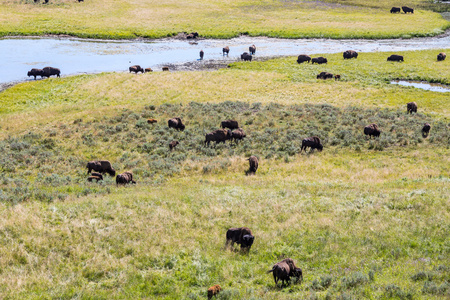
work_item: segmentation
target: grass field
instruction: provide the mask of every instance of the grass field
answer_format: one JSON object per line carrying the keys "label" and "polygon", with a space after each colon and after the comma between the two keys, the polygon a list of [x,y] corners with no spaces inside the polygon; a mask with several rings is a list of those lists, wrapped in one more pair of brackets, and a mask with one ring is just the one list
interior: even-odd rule
{"label": "grass field", "polygon": [[[0,298],[23,299],[47,298],[68,299],[206,299],[206,288],[219,283],[224,290],[217,299],[441,299],[450,297],[450,243],[448,237],[450,226],[450,100],[449,95],[387,84],[393,78],[421,79],[449,84],[449,61],[436,63],[436,53],[450,49],[437,50],[403,52],[405,63],[386,62],[387,53],[361,53],[356,60],[343,60],[341,54],[327,55],[328,65],[297,64],[292,57],[261,62],[233,63],[230,68],[209,72],[156,72],[149,74],[109,73],[48,79],[22,83],[0,93],[0,278]],[[132,170],[137,180],[137,185],[119,188],[108,174],[102,183],[86,182],[86,161],[108,158],[119,172]],[[237,145],[203,146],[204,134],[219,127],[221,119],[236,118],[248,136]],[[282,289],[275,287],[271,274],[266,273],[273,264],[286,257],[292,257],[303,270],[304,281]],[[223,250],[226,229],[248,225],[256,236],[249,255]],[[324,146],[323,152],[300,153],[301,139],[311,135],[321,136]],[[377,122],[383,131],[379,139],[367,139],[361,131],[365,124]],[[250,154],[259,156],[260,166],[255,176],[244,176]],[[167,128],[167,118],[181,116],[186,124],[186,131],[178,132]],[[314,79],[322,71],[342,74],[341,82]],[[405,114],[408,101],[418,102],[419,113],[411,115]],[[424,121],[432,124],[430,136],[424,139],[420,132]],[[177,139],[181,143],[175,151],[169,152],[168,143]],[[157,118],[159,123],[152,125],[147,124],[146,118]]]}
{"label": "grass field", "polygon": [[181,32],[197,31],[202,37],[217,38],[229,38],[244,34],[255,36],[262,36],[292,38],[310,38],[314,37],[337,38],[389,38],[425,36],[432,36],[442,33],[450,24],[435,11],[448,10],[448,6],[435,4],[431,1],[417,0],[408,1],[409,5],[416,8],[415,14],[389,14],[390,7],[399,5],[396,1],[367,1],[355,0],[350,2],[336,1],[277,1],[273,0],[263,1],[221,1],[215,0],[201,1],[168,1],[144,0],[140,1],[124,0],[90,0],[80,3],[73,0],[51,0],[48,5],[36,4],[30,0],[0,0],[0,36],[17,35],[44,35],[48,34],[67,35],[89,38],[130,39],[139,37],[158,38],[176,35]]}

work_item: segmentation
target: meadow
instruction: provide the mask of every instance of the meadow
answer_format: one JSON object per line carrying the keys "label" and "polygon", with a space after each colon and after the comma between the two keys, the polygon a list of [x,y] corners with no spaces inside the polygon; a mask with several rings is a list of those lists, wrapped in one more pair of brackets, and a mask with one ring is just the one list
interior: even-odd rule
{"label": "meadow", "polygon": [[399,6],[398,1],[345,1],[345,5],[340,1],[281,1],[277,0],[259,1],[221,1],[215,0],[201,1],[168,1],[144,0],[140,1],[124,0],[90,0],[79,3],[74,0],[52,0],[46,5],[36,4],[31,0],[0,0],[0,7],[0,36],[22,36],[67,35],[85,38],[122,39],[171,37],[183,32],[197,31],[201,37],[212,38],[228,38],[242,35],[293,38],[405,38],[437,35],[443,33],[450,25],[438,12],[449,10],[449,6],[424,0],[411,0],[407,3],[416,9],[414,14],[394,14],[388,13],[392,6]]}
{"label": "meadow", "polygon": [[[327,54],[328,65],[297,64],[295,57],[236,63],[218,71],[156,72],[146,74],[108,73],[45,79],[21,83],[0,93],[0,253],[0,297],[16,299],[121,299],[126,298],[165,299],[206,299],[206,288],[219,283],[224,290],[217,299],[441,299],[450,296],[449,196],[450,192],[450,100],[448,95],[388,84],[393,78],[418,79],[449,84],[449,61],[436,62],[436,54],[450,49],[403,52],[405,63],[386,62],[387,53],[360,53],[357,60],[343,60],[342,54]],[[107,158],[119,172],[133,170],[137,185],[117,187],[113,178],[106,175],[103,182],[87,182],[86,161]],[[248,135],[241,143],[205,147],[204,134],[218,128],[221,120],[235,117]],[[303,270],[304,281],[282,289],[275,287],[271,274],[266,273],[273,264],[286,257],[292,257]],[[223,249],[226,229],[241,226],[251,227],[256,239],[248,255]],[[300,152],[301,139],[316,134],[323,140],[324,151]],[[383,132],[379,139],[369,139],[362,134],[363,126],[377,122]],[[260,166],[255,176],[244,176],[250,154],[259,156]],[[183,133],[167,128],[167,119],[181,116],[187,126]],[[341,74],[341,81],[315,79],[322,70]],[[406,113],[406,102],[417,101],[419,112],[411,115]],[[427,139],[420,134],[424,121],[433,125]],[[170,140],[180,140],[180,145],[172,152],[167,148]],[[149,118],[159,119],[152,126],[145,121]]]}

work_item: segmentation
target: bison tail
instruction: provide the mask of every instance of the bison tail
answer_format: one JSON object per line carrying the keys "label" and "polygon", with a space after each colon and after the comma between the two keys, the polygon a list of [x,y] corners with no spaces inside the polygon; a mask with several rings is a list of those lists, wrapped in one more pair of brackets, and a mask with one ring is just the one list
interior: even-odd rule
{"label": "bison tail", "polygon": [[269,273],[273,272],[275,268],[272,269],[266,272]]}

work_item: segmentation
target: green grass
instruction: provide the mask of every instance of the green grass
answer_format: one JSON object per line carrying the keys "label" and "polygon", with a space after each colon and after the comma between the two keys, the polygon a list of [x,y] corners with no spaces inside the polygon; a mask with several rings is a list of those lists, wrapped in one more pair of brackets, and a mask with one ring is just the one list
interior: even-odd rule
{"label": "green grass", "polygon": [[182,32],[197,31],[202,37],[217,38],[228,38],[246,34],[253,36],[262,36],[292,38],[390,38],[428,36],[433,36],[441,33],[450,26],[448,22],[437,13],[429,10],[445,10],[442,6],[422,0],[409,1],[410,6],[416,7],[415,13],[411,15],[389,13],[393,1],[377,1],[376,4],[367,5],[368,1],[353,1],[344,5],[314,1],[224,1],[212,0],[200,2],[196,1],[183,1],[182,5],[177,1],[157,1],[153,0],[135,1],[93,0],[80,3],[70,0],[51,0],[48,5],[36,5],[30,0],[2,0],[0,7],[1,22],[0,27],[0,36],[17,35],[44,35],[49,34],[68,35],[86,38],[129,39],[138,37],[157,38],[172,36]]}
{"label": "green grass", "polygon": [[[403,52],[405,63],[386,63],[387,53],[361,53],[357,60],[343,61],[341,54],[327,55],[328,66],[297,64],[294,57],[263,62],[236,63],[223,70],[211,72],[158,72],[140,75],[113,73],[47,79],[19,84],[0,93],[0,282],[0,298],[25,299],[46,298],[115,299],[205,299],[207,287],[219,283],[224,290],[217,299],[441,299],[449,296],[450,244],[448,237],[450,226],[450,149],[448,95],[389,85],[388,80],[395,78],[425,79],[448,84],[449,73],[448,62],[434,62],[440,50]],[[86,182],[86,162],[93,159],[109,159],[118,171],[133,170],[138,185],[118,188],[107,174],[101,183]],[[216,128],[225,118],[236,118],[247,133],[247,138],[237,145],[203,146],[204,134]],[[275,287],[272,276],[266,273],[274,263],[291,256],[303,270],[304,282],[282,289]],[[249,255],[223,250],[226,229],[237,226],[249,226],[256,237]],[[323,152],[299,153],[301,139],[311,135],[320,135],[324,145]],[[381,138],[369,140],[361,133],[364,125],[376,121],[382,130]],[[186,123],[186,131],[178,132],[167,128],[167,118],[180,115]],[[258,155],[260,166],[255,176],[245,176],[248,155]],[[316,80],[314,76],[322,70],[342,74],[342,82]],[[418,114],[406,115],[406,104],[415,100],[420,108]],[[424,139],[419,132],[424,121],[432,124],[430,136]],[[175,139],[181,141],[176,150],[169,152],[168,142]],[[158,124],[147,125],[146,118],[158,118]]]}

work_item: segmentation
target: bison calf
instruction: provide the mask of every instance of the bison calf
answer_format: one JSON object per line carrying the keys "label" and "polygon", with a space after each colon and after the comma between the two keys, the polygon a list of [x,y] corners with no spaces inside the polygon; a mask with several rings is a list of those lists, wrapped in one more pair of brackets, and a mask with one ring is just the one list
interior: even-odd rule
{"label": "bison calf", "polygon": [[210,287],[207,292],[208,296],[208,299],[210,299],[214,296],[217,297],[217,295],[221,290],[222,292],[222,287],[221,289],[220,285],[215,285],[211,287]]}
{"label": "bison calf", "polygon": [[408,103],[407,104],[407,113],[408,113],[412,114],[413,112],[417,113],[417,106],[416,102],[410,102]]}
{"label": "bison calf", "polygon": [[431,127],[431,126],[429,123],[425,123],[422,129],[422,135],[424,138],[428,137]]}
{"label": "bison calf", "polygon": [[334,76],[335,80],[336,81],[341,79],[341,75],[337,74]]}
{"label": "bison calf", "polygon": [[147,122],[148,124],[152,124],[157,123],[157,120],[155,119],[148,119]]}
{"label": "bison calf", "polygon": [[152,72],[154,71],[150,68],[145,68],[144,72],[145,70],[145,73]]}
{"label": "bison calf", "polygon": [[89,176],[87,180],[90,182],[93,182],[91,181],[96,180],[97,182],[102,179],[99,178],[101,177],[95,176]]}
{"label": "bison calf", "polygon": [[178,141],[177,141],[173,141],[169,143],[169,148],[171,152],[179,143]]}
{"label": "bison calf", "polygon": [[240,228],[231,228],[227,231],[226,235],[226,239],[225,248],[229,246],[233,247],[234,243],[239,244],[241,248],[241,251],[246,251],[247,253],[250,249],[254,241],[254,237],[250,229],[246,227],[242,227]]}

